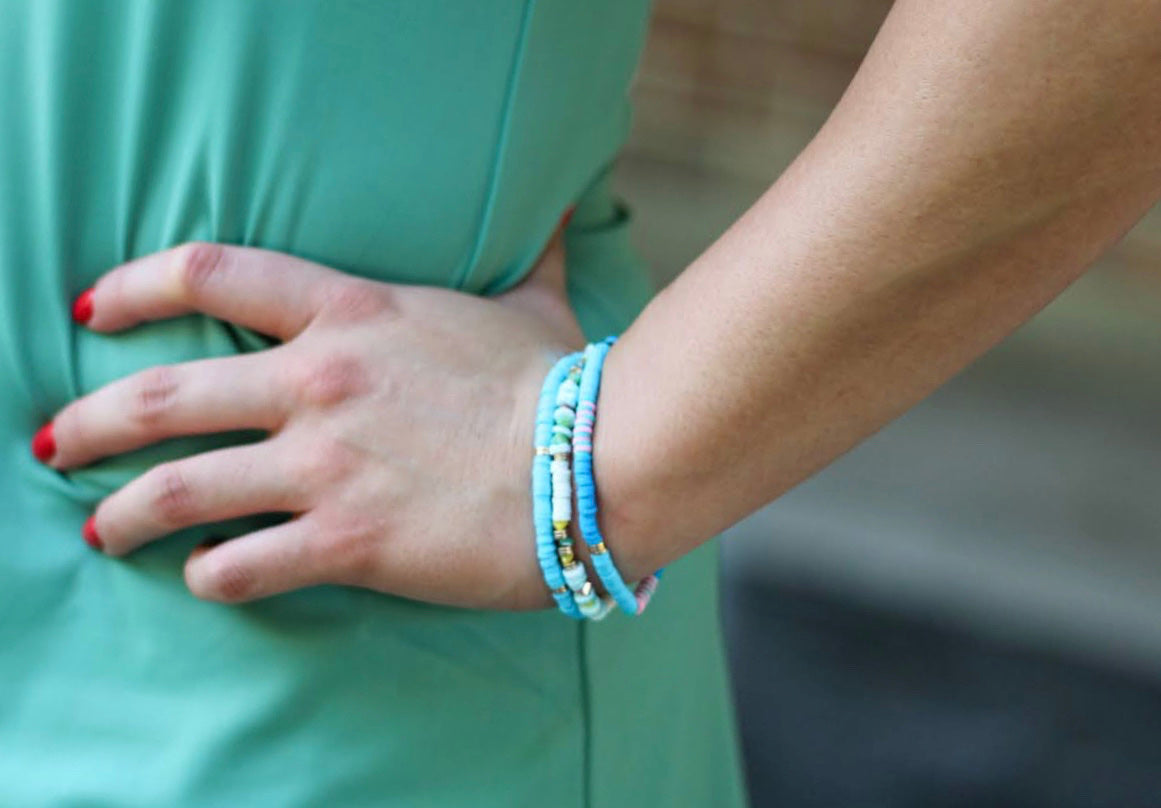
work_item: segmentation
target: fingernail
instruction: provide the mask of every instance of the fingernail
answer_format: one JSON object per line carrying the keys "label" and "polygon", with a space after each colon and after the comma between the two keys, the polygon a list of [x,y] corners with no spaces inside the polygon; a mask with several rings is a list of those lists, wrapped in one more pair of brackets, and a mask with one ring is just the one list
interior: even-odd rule
{"label": "fingernail", "polygon": [[87,544],[94,549],[99,551],[104,549],[104,545],[98,534],[95,524],[95,516],[91,515],[85,522],[82,529],[82,537]]}
{"label": "fingernail", "polygon": [[93,312],[93,289],[89,288],[84,291],[78,296],[74,302],[72,310],[72,316],[74,321],[80,324],[85,324],[91,319]]}
{"label": "fingernail", "polygon": [[53,422],[49,421],[40,428],[35,434],[31,443],[31,449],[33,454],[40,462],[45,463],[50,461],[56,451],[56,446],[53,431]]}
{"label": "fingernail", "polygon": [[562,216],[560,225],[562,228],[567,227],[575,211],[575,206],[571,206],[567,208]]}

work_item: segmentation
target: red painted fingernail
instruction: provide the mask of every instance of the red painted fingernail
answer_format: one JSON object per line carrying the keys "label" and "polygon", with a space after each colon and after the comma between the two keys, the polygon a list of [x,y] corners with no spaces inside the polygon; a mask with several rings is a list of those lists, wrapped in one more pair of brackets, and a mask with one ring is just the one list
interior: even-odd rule
{"label": "red painted fingernail", "polygon": [[575,206],[569,206],[564,213],[561,219],[561,227],[567,227],[575,211]]}
{"label": "red painted fingernail", "polygon": [[89,288],[81,293],[76,299],[73,305],[72,312],[72,316],[74,321],[80,324],[85,324],[91,319],[93,312],[93,289]]}
{"label": "red painted fingernail", "polygon": [[45,463],[50,461],[56,451],[56,446],[53,431],[53,422],[49,421],[40,428],[33,437],[31,444],[31,449],[33,454],[40,462]]}
{"label": "red painted fingernail", "polygon": [[104,549],[103,543],[99,536],[95,526],[95,517],[91,515],[85,522],[82,529],[82,536],[87,544],[94,549],[99,551]]}

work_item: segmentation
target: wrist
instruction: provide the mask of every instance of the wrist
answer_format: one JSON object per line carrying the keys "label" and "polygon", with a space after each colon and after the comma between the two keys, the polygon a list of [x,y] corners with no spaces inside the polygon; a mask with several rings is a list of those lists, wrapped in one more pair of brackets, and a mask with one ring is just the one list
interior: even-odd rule
{"label": "wrist", "polygon": [[[656,549],[643,538],[657,534],[635,515],[654,511],[624,508],[636,487],[626,488],[630,496],[606,496],[597,492],[603,484],[629,478],[618,470],[632,467],[613,462],[600,473],[594,445],[602,420],[598,413],[606,357],[615,341],[613,337],[589,344],[583,352],[562,356],[545,376],[538,399],[532,474],[533,518],[537,549],[536,556],[544,580],[562,612],[571,617],[600,620],[614,605],[631,616],[644,612],[659,582],[653,574],[662,564],[654,562],[650,550]],[[605,533],[612,525],[620,534],[615,546]],[[632,451],[619,452],[617,457],[632,458]],[[604,604],[598,596],[607,595]]]}
{"label": "wrist", "polygon": [[671,520],[667,512],[657,463],[659,446],[642,409],[650,400],[646,387],[646,377],[630,368],[632,345],[623,347],[620,339],[610,350],[605,362],[593,439],[593,469],[600,509],[599,520],[602,534],[625,580],[640,580],[675,558],[674,548],[665,541]]}

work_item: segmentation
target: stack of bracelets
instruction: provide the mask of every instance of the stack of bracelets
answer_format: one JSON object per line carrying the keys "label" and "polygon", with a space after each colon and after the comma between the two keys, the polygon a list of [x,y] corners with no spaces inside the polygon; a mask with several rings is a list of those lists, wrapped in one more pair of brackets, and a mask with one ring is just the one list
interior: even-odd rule
{"label": "stack of bracelets", "polygon": [[[597,518],[597,504],[593,470],[593,431],[603,361],[616,337],[610,337],[560,359],[546,375],[539,400],[532,471],[533,516],[539,562],[545,581],[561,611],[574,619],[602,620],[615,605],[630,616],[643,613],[658,585],[661,570],[645,578],[632,590],[623,580],[600,533]],[[595,570],[609,597],[599,598],[583,564],[576,558],[569,530],[572,519],[572,479],[576,478],[577,522]]]}

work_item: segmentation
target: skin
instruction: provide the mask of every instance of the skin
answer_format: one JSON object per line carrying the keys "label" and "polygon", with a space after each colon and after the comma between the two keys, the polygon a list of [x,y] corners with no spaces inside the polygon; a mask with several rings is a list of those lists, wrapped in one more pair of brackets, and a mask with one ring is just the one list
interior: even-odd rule
{"label": "skin", "polygon": [[[902,413],[1024,322],[1067,287],[1161,196],[1161,3],[1154,0],[899,0],[842,101],[807,149],[755,205],[649,305],[609,353],[602,386],[594,455],[605,537],[627,580],[674,560],[800,482]],[[284,340],[270,351],[145,371],[72,402],[55,417],[55,467],[65,469],[178,434],[254,427],[271,433],[266,441],[174,461],[150,470],[98,505],[95,523],[109,553],[119,556],[182,527],[258,511],[293,511],[292,521],[195,552],[185,567],[189,587],[198,597],[237,602],[317,583],[350,584],[434,602],[485,608],[536,608],[551,604],[534,557],[528,488],[534,411],[541,380],[551,361],[581,341],[564,299],[561,247],[554,242],[529,280],[505,297],[486,301],[450,291],[376,283],[275,253],[191,244],[113,269],[95,284],[91,328],[109,332],[194,311],[239,323]]]}
{"label": "skin", "polygon": [[363,586],[431,602],[501,608],[535,607],[547,597],[527,538],[530,425],[535,418],[535,401],[527,396],[557,357],[585,344],[563,293],[563,247],[557,234],[524,284],[494,301],[432,287],[392,285],[355,277],[271,251],[202,243],[188,244],[125,264],[102,277],[93,289],[92,329],[111,333],[150,320],[198,311],[248,327],[283,341],[272,350],[151,368],[105,386],[69,404],[53,418],[57,449],[49,464],[63,470],[173,436],[247,428],[266,430],[270,437],[257,443],[212,451],[156,466],[107,497],[95,510],[95,525],[105,552],[118,557],[183,527],[259,512],[295,513],[290,521],[193,553],[184,570],[189,589],[200,597],[225,601],[247,600],[321,582]]}

